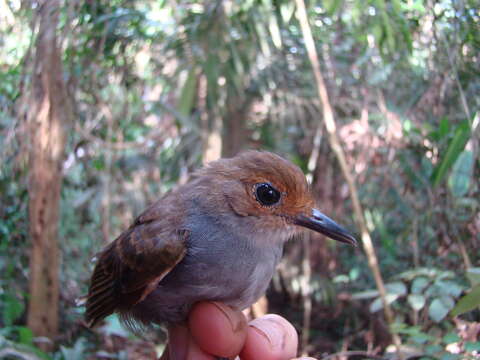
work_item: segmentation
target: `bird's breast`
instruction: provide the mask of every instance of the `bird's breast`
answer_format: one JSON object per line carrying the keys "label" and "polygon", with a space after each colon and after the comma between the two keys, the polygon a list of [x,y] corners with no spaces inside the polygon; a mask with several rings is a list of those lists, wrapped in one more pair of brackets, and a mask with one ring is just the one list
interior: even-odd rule
{"label": "bird's breast", "polygon": [[148,310],[154,322],[175,322],[182,321],[188,313],[190,307],[193,303],[204,300],[220,301],[239,309],[247,308],[257,300],[265,292],[272,277],[282,252],[282,242],[274,241],[259,242],[248,236],[248,231],[236,231],[235,226],[229,226],[214,218],[208,216],[198,217],[189,219],[187,229],[190,234],[187,245],[187,253],[184,259],[161,281],[156,290],[151,293],[139,307]]}
{"label": "bird's breast", "polygon": [[207,289],[208,295],[222,301],[239,308],[246,308],[264,293],[273,275],[282,251],[282,243],[275,241],[258,241],[253,234],[246,229],[239,229],[237,224],[225,223],[209,216],[191,221],[191,236],[189,241],[187,255],[183,264],[183,271],[186,279],[197,289]]}

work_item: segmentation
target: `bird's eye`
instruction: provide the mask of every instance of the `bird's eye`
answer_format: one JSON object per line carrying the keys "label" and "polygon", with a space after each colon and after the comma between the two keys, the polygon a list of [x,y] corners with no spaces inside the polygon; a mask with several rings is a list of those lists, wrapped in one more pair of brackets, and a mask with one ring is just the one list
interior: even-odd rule
{"label": "bird's eye", "polygon": [[265,206],[271,206],[279,202],[281,197],[281,193],[270,184],[268,183],[260,183],[255,185],[255,194],[257,201],[261,204]]}

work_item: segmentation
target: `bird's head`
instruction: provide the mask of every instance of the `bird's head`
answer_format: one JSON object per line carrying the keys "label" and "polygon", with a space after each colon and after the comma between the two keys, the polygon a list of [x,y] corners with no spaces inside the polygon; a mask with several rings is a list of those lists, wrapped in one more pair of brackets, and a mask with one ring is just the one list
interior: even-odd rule
{"label": "bird's head", "polygon": [[205,188],[206,195],[211,197],[213,203],[226,203],[236,216],[245,217],[256,220],[251,222],[255,228],[249,230],[264,232],[269,229],[282,232],[287,235],[295,233],[303,228],[307,228],[320,233],[332,239],[355,245],[357,240],[346,230],[314,207],[314,201],[305,177],[300,168],[279,156],[269,152],[248,151],[229,159],[222,159],[211,163],[196,174],[199,178],[209,179],[209,188]]}

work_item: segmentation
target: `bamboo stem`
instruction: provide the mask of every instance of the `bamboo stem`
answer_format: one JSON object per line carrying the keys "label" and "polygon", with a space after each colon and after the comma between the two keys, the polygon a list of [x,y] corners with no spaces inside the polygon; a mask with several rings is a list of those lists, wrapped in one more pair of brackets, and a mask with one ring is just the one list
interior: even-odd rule
{"label": "bamboo stem", "polygon": [[[390,306],[385,298],[387,294],[370,234],[366,225],[363,209],[360,203],[355,182],[348,166],[344,152],[336,132],[336,125],[334,117],[334,113],[329,98],[328,93],[321,70],[320,64],[308,19],[304,0],[296,0],[297,11],[296,14],[299,21],[309,59],[311,63],[316,82],[318,94],[323,108],[323,119],[328,135],[328,139],[331,147],[340,165],[343,174],[348,185],[353,205],[356,221],[361,233],[361,239],[364,250],[367,256],[369,266],[371,270],[382,301],[385,317],[389,325],[394,324],[394,316]],[[402,359],[400,351],[401,341],[398,334],[391,334],[396,347],[399,358]]]}

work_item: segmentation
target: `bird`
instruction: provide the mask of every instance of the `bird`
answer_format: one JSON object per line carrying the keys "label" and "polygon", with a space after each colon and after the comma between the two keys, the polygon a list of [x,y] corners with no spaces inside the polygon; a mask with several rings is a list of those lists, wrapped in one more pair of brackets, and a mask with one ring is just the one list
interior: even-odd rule
{"label": "bird", "polygon": [[265,151],[249,150],[234,157],[217,160],[194,172],[189,181],[167,193],[141,213],[129,227],[99,253],[91,278],[86,304],[85,318],[88,326],[92,328],[110,314],[117,313],[124,324],[134,330],[154,325],[175,324],[185,321],[193,304],[205,300],[222,302],[235,309],[244,310],[264,294],[280,260],[285,242],[305,229],[309,229],[341,242],[356,245],[356,239],[348,231],[314,207],[314,200],[305,176],[298,166],[276,154]]}

